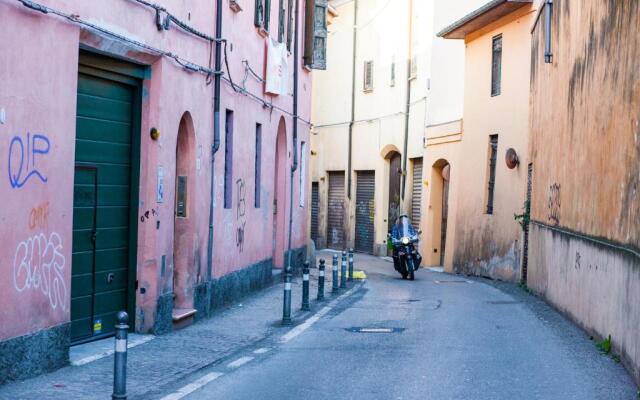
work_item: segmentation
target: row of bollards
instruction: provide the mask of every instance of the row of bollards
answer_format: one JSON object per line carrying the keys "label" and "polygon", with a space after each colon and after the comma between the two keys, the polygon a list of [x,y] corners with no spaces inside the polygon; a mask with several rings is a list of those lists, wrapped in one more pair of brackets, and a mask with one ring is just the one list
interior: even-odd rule
{"label": "row of bollards", "polygon": [[[353,252],[351,248],[348,253],[343,250],[340,269],[340,275],[338,268],[338,255],[334,254],[332,258],[332,294],[336,294],[347,288],[347,282],[353,282],[353,269],[354,265]],[[291,268],[288,266],[285,272],[284,283],[283,314],[282,325],[292,325],[291,312],[291,285],[292,277]],[[309,263],[307,260],[303,266],[303,273],[302,300],[301,311],[310,311],[309,287],[310,283],[309,279]],[[319,265],[317,301],[323,301],[325,298],[324,290],[325,282],[325,259],[320,259]]]}

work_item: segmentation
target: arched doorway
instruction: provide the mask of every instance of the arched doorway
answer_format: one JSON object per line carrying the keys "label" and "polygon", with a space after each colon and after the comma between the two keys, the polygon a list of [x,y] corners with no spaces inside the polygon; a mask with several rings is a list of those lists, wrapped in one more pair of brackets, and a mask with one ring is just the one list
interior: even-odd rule
{"label": "arched doorway", "polygon": [[173,317],[176,322],[193,314],[193,288],[199,279],[199,271],[194,271],[194,260],[196,251],[195,222],[196,218],[194,205],[195,167],[195,135],[193,122],[190,114],[186,112],[182,117],[179,126],[176,148],[175,193],[174,223],[173,276],[174,310]]}
{"label": "arched doorway", "polygon": [[435,265],[444,266],[446,251],[447,232],[449,209],[449,191],[451,176],[451,167],[447,160],[440,159],[433,164],[432,168],[431,177],[430,200],[432,216],[431,220],[432,224],[430,238],[431,246],[433,250],[430,254],[429,265]]}
{"label": "arched doorway", "polygon": [[286,125],[283,117],[281,117],[279,122],[277,136],[275,146],[274,178],[273,196],[274,194],[273,207],[273,240],[272,244],[273,254],[273,265],[277,268],[284,268],[285,230],[286,194],[287,158],[286,135]]}

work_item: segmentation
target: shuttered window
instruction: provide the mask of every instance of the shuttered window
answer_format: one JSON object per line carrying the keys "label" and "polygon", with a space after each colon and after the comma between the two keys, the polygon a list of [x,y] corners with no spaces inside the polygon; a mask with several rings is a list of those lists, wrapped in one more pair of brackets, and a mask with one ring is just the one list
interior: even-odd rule
{"label": "shuttered window", "polygon": [[300,155],[300,168],[299,175],[300,179],[299,184],[299,206],[304,208],[306,197],[305,199],[306,187],[306,171],[307,151],[307,147],[305,142],[301,142]]}
{"label": "shuttered window", "polygon": [[226,110],[225,127],[225,153],[224,168],[224,208],[232,208],[232,192],[233,188],[232,184],[233,170],[232,171],[233,163],[233,111],[229,110]]}
{"label": "shuttered window", "polygon": [[497,159],[498,139],[498,135],[490,135],[489,148],[489,169],[488,190],[487,203],[486,214],[493,214],[494,198],[495,187],[496,171]]}
{"label": "shuttered window", "polygon": [[363,89],[365,92],[369,92],[373,90],[373,61],[365,61],[364,65],[363,84]]}
{"label": "shuttered window", "polygon": [[281,44],[284,41],[286,16],[286,12],[284,0],[279,0],[278,7],[278,40]]}
{"label": "shuttered window", "polygon": [[502,35],[498,35],[492,39],[492,65],[491,88],[491,96],[495,96],[500,95],[501,91],[501,71],[502,49]]}
{"label": "shuttered window", "polygon": [[255,147],[255,176],[254,199],[254,204],[255,208],[260,208],[261,204],[261,159],[262,137],[262,124],[256,124]]}
{"label": "shuttered window", "polygon": [[268,31],[269,27],[270,14],[271,0],[255,0],[254,26],[260,27]]}
{"label": "shuttered window", "polygon": [[419,227],[421,219],[422,184],[423,160],[422,158],[413,158],[413,168],[412,175],[413,173],[412,189],[411,210],[411,214],[412,222],[414,226]]}
{"label": "shuttered window", "polygon": [[327,18],[328,0],[306,0],[305,14],[305,22],[304,61],[305,65],[313,69],[326,70],[326,53],[327,31]]}

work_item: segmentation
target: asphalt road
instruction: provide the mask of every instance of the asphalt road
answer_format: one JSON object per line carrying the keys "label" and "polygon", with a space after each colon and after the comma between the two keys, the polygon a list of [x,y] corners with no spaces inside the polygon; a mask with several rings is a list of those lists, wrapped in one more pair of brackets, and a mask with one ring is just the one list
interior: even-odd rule
{"label": "asphalt road", "polygon": [[[638,390],[620,363],[599,353],[589,337],[535,297],[514,286],[421,270],[413,282],[401,280],[388,262],[360,256],[358,266],[366,271],[368,278],[365,284],[299,335],[286,343],[275,341],[264,345],[265,353],[258,352],[221,366],[223,373],[204,371],[193,379],[201,378],[199,388],[183,398],[192,400],[201,399],[249,400],[264,399],[466,399],[581,399],[637,399]],[[354,332],[358,328],[380,328],[381,332],[369,333]]]}

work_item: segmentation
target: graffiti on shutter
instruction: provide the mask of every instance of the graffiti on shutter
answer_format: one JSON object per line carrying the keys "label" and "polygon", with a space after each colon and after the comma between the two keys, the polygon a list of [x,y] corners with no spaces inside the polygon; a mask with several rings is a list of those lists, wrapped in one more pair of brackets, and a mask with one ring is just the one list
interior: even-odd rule
{"label": "graffiti on shutter", "polygon": [[345,176],[343,171],[338,172],[329,172],[328,208],[327,219],[327,247],[335,249],[344,249],[344,228],[345,212],[344,208],[345,188]]}
{"label": "graffiti on shutter", "polygon": [[310,235],[317,248],[318,245],[318,227],[319,205],[319,186],[318,182],[312,182],[311,203],[311,229]]}

